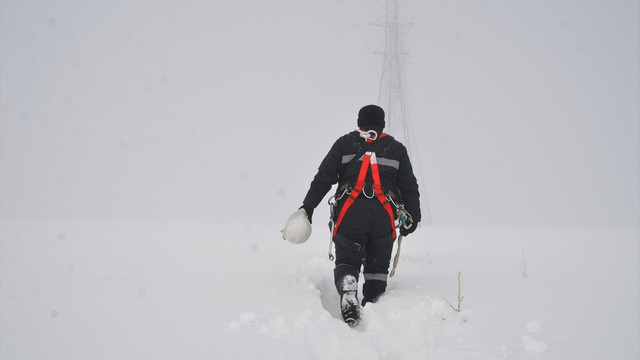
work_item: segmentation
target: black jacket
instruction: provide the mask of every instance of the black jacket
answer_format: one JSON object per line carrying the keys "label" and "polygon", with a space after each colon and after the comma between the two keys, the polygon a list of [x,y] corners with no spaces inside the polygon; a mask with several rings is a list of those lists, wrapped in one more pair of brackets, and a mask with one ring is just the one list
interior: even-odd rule
{"label": "black jacket", "polygon": [[[311,211],[316,208],[334,184],[339,183],[338,190],[347,182],[355,183],[355,179],[359,172],[362,158],[350,163],[351,159],[357,154],[365,142],[360,136],[358,131],[353,131],[339,138],[322,161],[303,202],[303,207]],[[398,141],[394,139],[382,149],[377,149],[376,153],[383,190],[394,192],[410,214],[416,224],[421,220],[418,184],[411,165],[406,147]],[[365,184],[372,184],[370,169]],[[385,138],[380,138],[375,141],[380,141]]]}

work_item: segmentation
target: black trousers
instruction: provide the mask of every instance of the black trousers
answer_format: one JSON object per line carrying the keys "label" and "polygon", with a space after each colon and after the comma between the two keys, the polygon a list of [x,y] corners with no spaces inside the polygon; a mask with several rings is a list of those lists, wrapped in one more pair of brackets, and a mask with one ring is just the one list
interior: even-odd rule
{"label": "black trousers", "polygon": [[385,292],[387,285],[387,280],[394,241],[392,236],[393,232],[389,215],[376,198],[369,199],[361,194],[347,211],[334,239],[336,254],[334,276],[336,286],[340,292],[339,284],[341,279],[347,275],[352,275],[358,279],[362,267],[364,266],[363,302],[375,302],[381,294]]}

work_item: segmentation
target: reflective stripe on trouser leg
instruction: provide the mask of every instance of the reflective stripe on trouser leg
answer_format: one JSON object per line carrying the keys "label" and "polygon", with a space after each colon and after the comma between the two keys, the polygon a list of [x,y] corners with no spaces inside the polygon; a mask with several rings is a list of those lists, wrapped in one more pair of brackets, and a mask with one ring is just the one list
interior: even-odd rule
{"label": "reflective stripe on trouser leg", "polygon": [[387,282],[388,275],[383,273],[378,274],[364,273],[364,277],[365,281],[376,280],[380,281]]}
{"label": "reflective stripe on trouser leg", "polygon": [[364,273],[365,280],[363,286],[363,304],[370,302],[377,302],[378,298],[386,291],[387,283],[386,279],[388,275],[384,274],[372,274]]}

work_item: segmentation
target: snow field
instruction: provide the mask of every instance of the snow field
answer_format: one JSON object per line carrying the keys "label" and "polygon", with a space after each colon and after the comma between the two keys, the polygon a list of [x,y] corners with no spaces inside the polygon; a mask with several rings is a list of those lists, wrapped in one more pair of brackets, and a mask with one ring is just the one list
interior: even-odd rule
{"label": "snow field", "polygon": [[[1,219],[1,331],[0,358],[5,359],[301,359],[564,359],[638,358],[639,350],[639,230],[493,229],[457,229],[423,228],[405,239],[397,272],[380,301],[363,308],[363,322],[353,330],[341,321],[332,273],[333,265],[326,259],[327,229],[317,225],[307,244],[293,245],[282,240],[279,226],[240,225],[100,222],[33,221]],[[461,274],[462,312],[454,312],[443,298],[456,305],[458,270]]]}

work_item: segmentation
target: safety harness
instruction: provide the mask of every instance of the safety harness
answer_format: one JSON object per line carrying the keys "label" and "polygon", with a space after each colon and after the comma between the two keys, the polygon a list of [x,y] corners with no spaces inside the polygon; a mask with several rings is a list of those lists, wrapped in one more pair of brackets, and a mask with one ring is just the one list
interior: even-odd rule
{"label": "safety harness", "polygon": [[[381,183],[376,153],[375,151],[365,151],[362,162],[355,186],[353,187],[343,205],[332,230],[332,236],[335,237],[339,227],[346,213],[349,208],[363,191],[366,177],[369,167],[371,168],[371,173],[373,181],[373,196],[375,196],[389,215],[392,232],[392,237],[395,241],[396,236],[394,215],[390,200],[383,191]],[[360,136],[364,138],[367,143],[371,143],[379,138],[381,139],[389,135],[383,133],[378,137],[376,131],[369,131],[359,130]]]}

